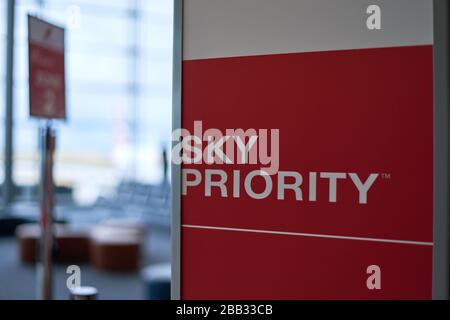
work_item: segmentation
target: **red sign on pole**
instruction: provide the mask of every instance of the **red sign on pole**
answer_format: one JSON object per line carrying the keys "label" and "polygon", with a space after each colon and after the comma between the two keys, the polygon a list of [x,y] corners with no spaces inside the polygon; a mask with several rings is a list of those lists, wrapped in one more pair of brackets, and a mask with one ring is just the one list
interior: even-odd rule
{"label": "red sign on pole", "polygon": [[28,16],[29,52],[29,93],[30,115],[34,117],[61,119],[66,119],[65,100],[65,63],[64,46],[65,33],[63,28],[54,25],[32,16]]}

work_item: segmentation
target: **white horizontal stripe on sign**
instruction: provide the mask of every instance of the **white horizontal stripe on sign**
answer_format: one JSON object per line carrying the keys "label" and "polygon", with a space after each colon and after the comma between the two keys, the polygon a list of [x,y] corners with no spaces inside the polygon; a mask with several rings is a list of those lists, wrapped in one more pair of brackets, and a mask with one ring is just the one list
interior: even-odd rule
{"label": "white horizontal stripe on sign", "polygon": [[[184,0],[183,29],[183,60],[288,53],[404,46],[433,44],[433,0]],[[367,8],[371,5],[378,5],[381,10],[381,30],[368,30],[366,23],[368,17]]]}
{"label": "white horizontal stripe on sign", "polygon": [[318,234],[276,231],[266,230],[249,229],[237,228],[219,227],[209,226],[191,225],[185,224],[181,227],[187,228],[198,229],[215,230],[224,231],[241,232],[256,233],[267,234],[280,235],[295,236],[308,237],[323,238],[345,240],[365,241],[374,242],[390,243],[399,244],[413,245],[428,246],[433,246],[433,242],[427,242],[404,240],[385,239],[379,238],[373,238],[359,237],[345,236]]}
{"label": "white horizontal stripe on sign", "polygon": [[64,29],[55,26],[33,17],[30,17],[29,22],[29,41],[33,43],[55,51],[64,52],[64,43],[65,45],[64,36]]}

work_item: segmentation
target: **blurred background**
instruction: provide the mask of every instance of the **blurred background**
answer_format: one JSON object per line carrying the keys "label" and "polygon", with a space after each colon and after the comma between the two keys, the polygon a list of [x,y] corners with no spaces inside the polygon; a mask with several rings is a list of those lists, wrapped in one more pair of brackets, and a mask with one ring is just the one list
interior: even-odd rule
{"label": "blurred background", "polygon": [[[55,218],[58,222],[55,243],[54,296],[58,299],[68,299],[66,267],[74,263],[81,266],[81,284],[95,286],[99,291],[99,297],[107,299],[150,299],[148,278],[167,276],[170,260],[170,185],[168,168],[171,127],[173,1],[160,0],[0,0],[0,183],[2,191],[0,218],[0,299],[36,299],[36,246],[39,236],[39,181],[40,177],[39,128],[44,123],[29,117],[28,90],[28,77],[27,14],[31,14],[66,28],[66,85],[67,121],[52,123],[57,133],[54,175],[56,194]],[[7,59],[8,34],[13,34],[13,61]],[[13,80],[8,87],[7,65],[13,66]],[[8,100],[12,107],[12,120],[7,117]],[[7,27],[12,14],[14,18],[13,29]],[[6,99],[9,88],[12,90],[12,100]]]}

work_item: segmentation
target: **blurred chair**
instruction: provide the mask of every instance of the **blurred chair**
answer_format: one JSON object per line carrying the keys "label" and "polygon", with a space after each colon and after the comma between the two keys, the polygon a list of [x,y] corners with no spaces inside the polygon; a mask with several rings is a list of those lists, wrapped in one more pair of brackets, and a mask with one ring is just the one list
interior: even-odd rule
{"label": "blurred chair", "polygon": [[163,264],[158,264],[149,266],[143,269],[141,273],[143,280],[145,288],[145,298],[149,300],[170,300],[171,298],[170,285],[171,287],[171,267],[170,263],[165,263]]}
{"label": "blurred chair", "polygon": [[139,219],[142,223],[149,224],[153,224],[166,227],[170,227],[170,210],[171,206],[170,189],[170,183],[166,183],[158,185],[143,184],[138,182],[130,181],[124,181],[120,183],[114,196],[107,198],[103,197],[99,197],[91,210],[98,212],[108,210],[110,217],[131,217]]}
{"label": "blurred chair", "polygon": [[136,271],[139,267],[141,255],[141,249],[144,241],[145,231],[139,223],[125,219],[115,219],[106,221],[92,230],[91,235],[91,261],[96,268],[107,271],[124,272],[129,272]]}
{"label": "blurred chair", "polygon": [[37,257],[38,243],[40,235],[40,228],[38,224],[22,224],[16,228],[16,238],[18,242],[18,252],[19,258],[22,263],[34,263],[37,261]]}
{"label": "blurred chair", "polygon": [[[54,228],[55,242],[55,261],[62,263],[83,263],[89,261],[89,233],[85,231],[74,230],[65,225],[55,224]],[[16,228],[16,237],[18,242],[19,256],[20,260],[24,263],[35,263],[37,260],[38,244],[41,233],[41,230],[39,224],[34,223],[30,224],[22,224]]]}

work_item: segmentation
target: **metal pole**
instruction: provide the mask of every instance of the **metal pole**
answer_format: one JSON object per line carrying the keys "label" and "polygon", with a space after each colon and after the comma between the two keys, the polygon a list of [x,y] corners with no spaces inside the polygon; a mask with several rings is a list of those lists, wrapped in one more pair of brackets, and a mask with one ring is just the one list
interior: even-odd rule
{"label": "metal pole", "polygon": [[40,191],[41,201],[41,216],[40,220],[41,228],[40,254],[39,277],[38,284],[41,290],[41,300],[48,300],[52,299],[52,266],[53,244],[53,216],[54,198],[53,194],[54,190],[53,173],[53,159],[55,148],[55,135],[49,122],[45,126],[41,131],[41,187]]}
{"label": "metal pole", "polygon": [[15,22],[15,0],[8,0],[7,9],[8,13],[7,22],[7,37],[6,60],[6,76],[5,109],[5,117],[4,150],[5,155],[4,166],[4,178],[3,189],[4,205],[7,206],[12,202],[14,193],[14,188],[12,176],[13,168],[13,84],[14,62],[14,44]]}
{"label": "metal pole", "polygon": [[449,25],[450,6],[447,0],[434,0],[434,81],[435,85],[434,92],[434,178],[434,237],[433,260],[433,299],[445,300],[449,299],[450,283],[450,210],[449,205],[450,191],[449,186],[450,176],[450,172],[449,168],[450,164],[449,153],[450,145],[449,132],[450,114],[449,110],[450,102],[449,88],[450,80],[450,70]]}
{"label": "metal pole", "polygon": [[[171,241],[172,245],[171,296],[172,300],[181,300],[181,166],[177,165],[172,162],[171,166],[172,184],[171,192],[172,198],[172,210]],[[183,0],[174,0],[174,28],[173,76],[172,127],[173,130],[181,128],[182,124],[182,103],[181,99],[182,95],[182,52]],[[174,146],[176,142],[172,141]]]}

